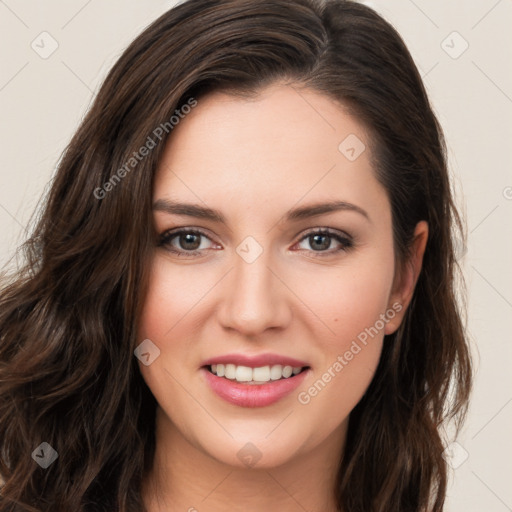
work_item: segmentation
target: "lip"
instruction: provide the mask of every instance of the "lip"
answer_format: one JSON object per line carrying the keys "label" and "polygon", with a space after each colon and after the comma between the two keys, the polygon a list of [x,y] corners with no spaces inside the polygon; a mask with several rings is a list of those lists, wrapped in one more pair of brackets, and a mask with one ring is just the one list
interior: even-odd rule
{"label": "lip", "polygon": [[311,370],[307,368],[300,373],[291,377],[269,382],[265,384],[250,384],[242,383],[217,376],[210,372],[206,367],[202,367],[200,371],[212,391],[221,398],[230,403],[241,407],[252,408],[268,406],[282,399],[294,391],[304,380]]}
{"label": "lip", "polygon": [[277,365],[297,367],[303,367],[310,366],[306,362],[286,356],[272,353],[267,353],[256,355],[252,355],[231,353],[211,358],[203,362],[201,366],[209,366],[215,364],[234,364],[238,366],[245,366],[253,368],[267,366]]}

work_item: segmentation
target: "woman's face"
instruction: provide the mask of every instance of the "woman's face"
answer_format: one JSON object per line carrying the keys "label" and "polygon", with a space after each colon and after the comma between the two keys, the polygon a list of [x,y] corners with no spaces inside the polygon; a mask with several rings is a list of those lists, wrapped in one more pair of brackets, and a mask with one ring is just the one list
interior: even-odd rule
{"label": "woman's face", "polygon": [[[207,456],[231,465],[277,466],[309,453],[322,443],[343,438],[349,414],[362,397],[376,371],[384,335],[397,329],[405,310],[406,294],[395,278],[391,209],[387,195],[371,169],[367,135],[360,124],[331,99],[313,91],[277,84],[266,89],[253,101],[216,92],[199,100],[197,105],[174,129],[156,176],[154,190],[154,221],[159,237],[151,266],[149,287],[139,325],[139,338],[146,355],[139,364],[142,375],[158,402],[160,427],[170,435]],[[218,364],[213,369],[226,376],[213,375],[210,363]],[[337,203],[336,209],[320,206]]]}

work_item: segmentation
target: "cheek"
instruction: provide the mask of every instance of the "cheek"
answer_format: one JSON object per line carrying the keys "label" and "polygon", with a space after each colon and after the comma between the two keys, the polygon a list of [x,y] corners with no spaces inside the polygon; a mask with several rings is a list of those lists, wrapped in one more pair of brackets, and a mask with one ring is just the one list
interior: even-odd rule
{"label": "cheek", "polygon": [[391,254],[380,253],[379,257],[363,260],[340,268],[338,272],[316,272],[314,276],[302,281],[302,288],[297,293],[306,298],[307,306],[319,316],[323,323],[315,322],[317,326],[313,339],[320,357],[317,366],[298,399],[299,403],[307,409],[306,419],[322,418],[322,426],[318,431],[319,437],[333,429],[346,419],[365,393],[374,375],[380,359],[386,322],[394,317],[395,311],[388,311],[388,302],[393,280],[393,259]]}
{"label": "cheek", "polygon": [[182,412],[193,408],[187,394],[182,392],[182,385],[188,378],[184,369],[190,369],[194,364],[190,347],[194,337],[193,308],[205,293],[205,283],[200,279],[190,279],[190,273],[185,272],[176,265],[170,265],[164,256],[156,254],[152,263],[147,292],[138,324],[138,337],[140,341],[149,339],[157,346],[160,352],[157,358],[147,366],[139,361],[140,372],[158,403],[175,422],[180,423],[180,418],[188,416]]}
{"label": "cheek", "polygon": [[379,332],[385,327],[379,319],[386,313],[393,281],[393,264],[392,255],[381,254],[381,258],[366,258],[359,261],[355,258],[347,265],[340,265],[339,269],[326,268],[309,275],[302,274],[301,279],[295,279],[295,292],[303,299],[307,306],[321,322],[317,322],[318,328],[316,343],[321,343],[328,352],[342,353],[349,348],[352,340],[359,338],[364,339],[364,334],[370,329],[373,334],[376,327]]}
{"label": "cheek", "polygon": [[[204,289],[195,290],[196,282],[185,278],[184,274],[166,263],[165,259],[157,254],[152,263],[147,292],[139,319],[137,336],[140,343],[147,338],[159,348],[159,354],[149,366],[139,363],[139,368],[146,382],[156,396],[160,388],[167,388],[174,382],[168,372],[175,376],[176,370],[171,363],[177,360],[189,364],[190,351],[186,351],[189,345],[186,339],[191,336],[190,326],[187,322],[190,312],[200,296],[204,293]],[[180,343],[175,342],[180,339]]]}
{"label": "cheek", "polygon": [[[212,284],[208,283],[208,277],[195,270],[193,279],[192,273],[176,265],[170,265],[164,256],[156,255],[153,262],[149,279],[148,290],[139,322],[139,339],[147,338],[157,340],[160,344],[170,345],[166,341],[175,338],[177,332],[183,331],[188,319],[187,315],[193,314],[193,309],[201,298],[214,283],[213,276],[211,278]],[[172,344],[176,348],[177,344]]]}

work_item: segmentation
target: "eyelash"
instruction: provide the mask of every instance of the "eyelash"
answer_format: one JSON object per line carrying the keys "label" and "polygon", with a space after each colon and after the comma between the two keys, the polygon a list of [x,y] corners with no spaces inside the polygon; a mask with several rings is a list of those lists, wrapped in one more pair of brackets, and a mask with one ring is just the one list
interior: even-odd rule
{"label": "eyelash", "polygon": [[[299,243],[313,235],[322,235],[330,237],[340,243],[341,247],[337,249],[333,250],[316,251],[310,250],[315,253],[315,257],[321,257],[330,256],[341,251],[346,252],[354,247],[354,243],[350,236],[344,236],[338,232],[334,231],[329,228],[316,228],[305,233],[297,243]],[[199,229],[181,229],[177,231],[168,230],[162,233],[157,246],[162,247],[180,257],[191,257],[198,255],[203,250],[197,249],[192,251],[178,250],[173,247],[170,242],[179,235],[188,234],[202,235],[206,238],[211,239],[207,234]]]}

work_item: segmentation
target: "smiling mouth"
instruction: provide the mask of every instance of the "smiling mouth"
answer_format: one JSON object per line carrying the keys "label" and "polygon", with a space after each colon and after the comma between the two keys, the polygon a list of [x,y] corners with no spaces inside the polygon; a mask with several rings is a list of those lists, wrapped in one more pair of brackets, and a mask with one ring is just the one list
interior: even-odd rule
{"label": "smiling mouth", "polygon": [[290,379],[308,369],[310,366],[296,367],[281,365],[270,365],[254,368],[246,366],[230,364],[214,364],[203,367],[211,373],[219,377],[239,383],[253,385],[260,385],[270,383],[276,381]]}

